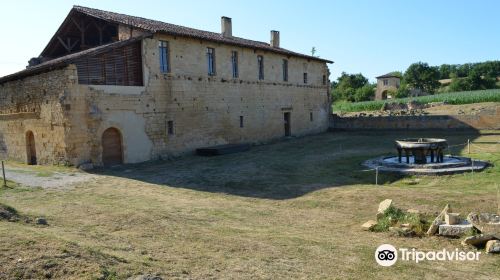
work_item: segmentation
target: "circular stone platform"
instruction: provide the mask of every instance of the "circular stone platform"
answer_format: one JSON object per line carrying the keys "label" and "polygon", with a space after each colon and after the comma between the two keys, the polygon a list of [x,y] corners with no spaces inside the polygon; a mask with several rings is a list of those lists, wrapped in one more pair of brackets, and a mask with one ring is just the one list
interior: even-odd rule
{"label": "circular stone platform", "polygon": [[[409,157],[409,163],[406,163],[406,161],[400,162],[398,156],[385,156],[368,160],[362,163],[364,166],[375,169],[376,167],[381,172],[393,172],[405,174],[420,175],[440,175],[476,171],[480,171],[486,168],[489,164],[488,162],[479,160],[473,160],[467,157],[451,156],[444,156],[442,162],[436,163],[436,162],[424,164],[415,164],[415,158],[412,156]],[[429,156],[427,161],[430,162]]]}

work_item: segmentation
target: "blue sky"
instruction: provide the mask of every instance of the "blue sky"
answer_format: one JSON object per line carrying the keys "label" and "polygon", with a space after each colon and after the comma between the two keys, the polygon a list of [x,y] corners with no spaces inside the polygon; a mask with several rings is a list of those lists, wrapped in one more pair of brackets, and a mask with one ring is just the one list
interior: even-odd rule
{"label": "blue sky", "polygon": [[30,57],[38,56],[74,4],[149,18],[210,31],[220,32],[220,16],[229,16],[233,20],[233,35],[268,42],[270,29],[280,30],[282,47],[307,54],[315,46],[319,56],[335,61],[330,67],[333,80],[343,71],[350,73],[362,73],[372,80],[375,76],[396,70],[405,70],[412,62],[423,61],[436,66],[444,63],[457,64],[500,59],[500,20],[498,14],[500,10],[500,1],[490,0],[442,0],[399,0],[355,1],[341,0],[320,1],[268,0],[238,1],[232,0],[192,1],[188,0],[166,1],[104,1],[62,1],[3,1],[0,10],[0,25],[2,29],[2,43],[0,47],[0,76],[23,69]]}

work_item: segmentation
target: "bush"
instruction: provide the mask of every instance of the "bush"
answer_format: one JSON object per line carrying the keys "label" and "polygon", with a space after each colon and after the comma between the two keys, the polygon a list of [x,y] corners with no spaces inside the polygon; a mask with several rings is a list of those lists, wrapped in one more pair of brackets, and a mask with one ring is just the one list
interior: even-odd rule
{"label": "bush", "polygon": [[354,100],[357,102],[363,101],[367,101],[372,100],[375,94],[375,89],[373,85],[371,85],[367,84],[367,85],[357,89],[354,95]]}
{"label": "bush", "polygon": [[381,232],[384,231],[388,231],[390,227],[399,225],[404,224],[409,224],[409,228],[418,236],[422,236],[428,229],[430,224],[428,220],[422,219],[420,215],[412,213],[408,213],[400,209],[393,206],[390,206],[384,213],[384,215],[377,221],[377,225],[373,229],[373,231]]}

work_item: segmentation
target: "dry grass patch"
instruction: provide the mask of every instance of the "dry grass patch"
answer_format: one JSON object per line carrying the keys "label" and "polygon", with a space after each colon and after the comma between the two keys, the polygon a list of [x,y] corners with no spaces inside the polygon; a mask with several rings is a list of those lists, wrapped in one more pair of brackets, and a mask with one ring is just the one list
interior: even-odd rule
{"label": "dry grass patch", "polygon": [[[477,263],[450,262],[413,264],[400,262],[390,269],[379,267],[373,257],[376,246],[385,243],[424,250],[460,247],[460,241],[441,238],[402,238],[383,233],[365,232],[359,226],[369,219],[373,219],[380,201],[389,197],[402,209],[415,208],[428,213],[438,212],[448,202],[458,212],[493,212],[497,210],[495,182],[500,181],[498,165],[479,174],[465,174],[437,177],[400,177],[387,174],[381,174],[382,186],[374,186],[374,172],[365,170],[359,163],[364,159],[392,152],[392,139],[417,134],[408,131],[407,135],[388,133],[330,133],[254,148],[249,152],[212,158],[187,157],[173,162],[157,162],[99,171],[99,178],[71,189],[18,191],[14,188],[1,191],[0,202],[14,207],[22,214],[47,217],[48,227],[39,227],[29,224],[0,222],[0,278],[25,278],[96,279],[108,277],[121,279],[140,274],[158,274],[168,279],[257,279],[336,278],[340,279],[391,278],[409,279],[422,278],[494,278],[500,275],[499,256],[485,256]],[[468,138],[500,140],[499,136],[472,134],[468,131],[448,135],[451,143],[464,141]],[[486,153],[473,156],[497,162],[500,154]],[[444,136],[444,132],[425,132],[426,136]]]}

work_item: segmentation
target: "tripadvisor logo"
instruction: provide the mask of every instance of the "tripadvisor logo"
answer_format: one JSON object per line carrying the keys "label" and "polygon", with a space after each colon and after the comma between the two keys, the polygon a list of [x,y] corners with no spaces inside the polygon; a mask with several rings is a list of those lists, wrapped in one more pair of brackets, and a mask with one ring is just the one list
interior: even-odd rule
{"label": "tripadvisor logo", "polygon": [[375,259],[378,264],[382,266],[391,266],[395,264],[397,260],[397,251],[395,247],[389,244],[383,244],[378,247],[375,252]]}
{"label": "tripadvisor logo", "polygon": [[398,250],[393,246],[389,244],[383,244],[378,247],[375,252],[375,259],[378,264],[382,266],[392,266],[397,262],[398,258],[402,261],[409,261],[417,263],[424,261],[479,261],[480,252],[470,251],[459,251],[459,249],[449,250],[443,249],[439,251],[431,251],[425,252],[414,249],[400,248]]}

